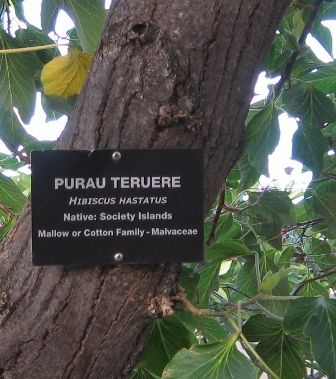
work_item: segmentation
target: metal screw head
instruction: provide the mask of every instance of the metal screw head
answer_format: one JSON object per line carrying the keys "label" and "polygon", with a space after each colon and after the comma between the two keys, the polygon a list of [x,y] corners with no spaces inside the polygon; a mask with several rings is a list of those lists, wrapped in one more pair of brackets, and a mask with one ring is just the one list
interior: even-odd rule
{"label": "metal screw head", "polygon": [[122,262],[123,260],[123,254],[119,252],[118,252],[114,254],[114,260],[117,262]]}
{"label": "metal screw head", "polygon": [[121,153],[119,151],[115,151],[112,155],[112,159],[115,161],[119,161],[121,158]]}

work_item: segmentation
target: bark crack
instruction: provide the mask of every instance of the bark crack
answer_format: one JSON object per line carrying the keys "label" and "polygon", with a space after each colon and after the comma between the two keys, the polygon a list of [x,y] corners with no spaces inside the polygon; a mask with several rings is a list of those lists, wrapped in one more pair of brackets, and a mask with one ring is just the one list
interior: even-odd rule
{"label": "bark crack", "polygon": [[122,115],[119,122],[119,138],[117,147],[119,150],[122,144],[122,137],[127,119],[129,114],[129,112],[133,99],[136,97],[137,93],[134,89],[131,94],[130,94],[125,102]]}
{"label": "bark crack", "polygon": [[48,339],[49,335],[53,334],[55,330],[57,322],[61,317],[64,311],[65,311],[69,304],[69,299],[71,296],[73,292],[75,286],[71,284],[70,290],[67,296],[65,297],[63,306],[60,309],[53,318],[49,327],[45,332],[42,337],[41,342],[41,346],[39,350],[37,351],[37,355],[33,361],[31,363],[32,365],[39,359],[41,355],[43,350],[45,349],[47,345],[46,340]]}
{"label": "bark crack", "polygon": [[96,350],[95,356],[93,362],[88,370],[88,372],[84,379],[90,379],[90,378],[93,373],[100,355],[102,348],[102,346],[106,340],[108,335],[110,334],[111,329],[117,320],[118,320],[119,316],[124,309],[129,300],[133,293],[135,293],[141,285],[147,273],[145,272],[146,273],[142,274],[137,282],[132,288],[131,290],[126,293],[122,302],[120,305],[119,309],[117,311],[116,316],[112,319],[107,328]]}
{"label": "bark crack", "polygon": [[61,378],[71,377],[72,372],[76,364],[76,360],[80,357],[84,349],[85,343],[89,335],[97,314],[97,310],[100,303],[106,282],[109,273],[107,269],[104,269],[102,278],[98,288],[95,296],[93,299],[90,309],[90,313],[85,326],[83,330],[83,334],[80,338],[77,349],[75,350],[73,355],[71,359],[65,368]]}

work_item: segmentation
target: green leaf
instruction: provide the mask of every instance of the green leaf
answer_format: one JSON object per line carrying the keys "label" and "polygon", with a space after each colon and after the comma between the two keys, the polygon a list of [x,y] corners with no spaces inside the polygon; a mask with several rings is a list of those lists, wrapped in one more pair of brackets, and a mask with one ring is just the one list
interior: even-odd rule
{"label": "green leaf", "polygon": [[250,254],[249,250],[242,242],[230,240],[226,240],[219,243],[212,244],[205,252],[205,261],[210,262],[221,262],[229,258],[242,255]]}
{"label": "green leaf", "polygon": [[23,6],[22,4],[23,0],[11,0],[11,2],[14,8],[16,17],[20,20],[26,22],[26,19],[23,10]]}
{"label": "green leaf", "polygon": [[302,342],[286,334],[282,331],[270,338],[262,341],[257,345],[256,351],[281,379],[301,379],[305,377],[305,367],[303,355],[301,351],[302,349]]}
{"label": "green leaf", "polygon": [[162,376],[163,379],[240,379],[257,379],[257,370],[249,359],[238,351],[235,346],[236,336],[234,335],[222,342],[206,345],[195,345],[189,350],[183,349],[177,353],[165,369]]}
{"label": "green leaf", "polygon": [[216,342],[227,338],[228,334],[224,327],[219,324],[217,320],[211,317],[198,316],[190,312],[178,312],[176,316],[189,328],[191,332],[195,332],[199,339],[207,343]]}
{"label": "green leaf", "polygon": [[301,352],[300,341],[286,334],[282,327],[281,323],[270,319],[263,315],[258,315],[251,317],[243,327],[243,333],[250,342],[259,342],[256,349],[258,353],[267,364],[271,367],[274,372],[278,374],[281,379],[302,379],[305,375],[305,370],[304,359]]}
{"label": "green leaf", "polygon": [[260,176],[260,174],[249,161],[248,154],[244,153],[237,163],[237,165],[240,171],[240,182],[238,188],[239,191],[242,191],[251,187],[257,182]]}
{"label": "green leaf", "polygon": [[336,300],[327,300],[319,296],[318,301],[319,305],[316,312],[309,320],[304,330],[305,335],[311,338],[312,350],[316,360],[319,364],[328,374],[329,379],[336,379]]}
{"label": "green leaf", "polygon": [[299,299],[291,302],[288,307],[284,320],[284,326],[286,331],[291,333],[303,331],[305,335],[311,339],[312,351],[317,362],[328,374],[329,379],[336,379],[336,300],[332,299],[324,299],[321,295],[320,297]]}
{"label": "green leaf", "polygon": [[104,1],[100,0],[64,0],[64,9],[70,16],[73,20],[84,52],[92,53],[95,51],[102,29],[106,16],[106,12],[104,8]]}
{"label": "green leaf", "polygon": [[301,78],[305,81],[312,85],[318,90],[326,94],[336,93],[336,64],[333,62],[329,63],[326,63],[319,67],[314,71]]}
{"label": "green leaf", "polygon": [[[13,110],[9,111],[0,108],[0,138],[10,150],[17,149],[21,146],[23,146],[25,152],[28,153],[31,151],[30,147],[37,148],[41,148],[45,146],[45,142],[39,141],[27,133],[20,123],[16,115]],[[48,144],[53,143],[49,141]]]}
{"label": "green leaf", "polygon": [[93,53],[95,50],[100,37],[104,21],[107,13],[104,8],[104,0],[62,0],[62,2],[55,0],[42,0],[42,12],[41,16],[42,30],[46,33],[54,30],[55,24],[59,9],[63,9],[71,18],[75,25],[81,46],[84,52]]}
{"label": "green leaf", "polygon": [[260,314],[253,316],[244,324],[243,329],[243,333],[246,338],[251,342],[260,342],[261,340],[271,338],[278,334],[281,329],[281,325],[279,322]]}
{"label": "green leaf", "polygon": [[299,53],[298,58],[297,58],[292,71],[292,77],[295,78],[302,78],[303,76],[308,74],[314,70],[319,69],[319,68],[324,66],[326,64],[320,60],[312,51],[310,47],[306,45],[305,45],[303,46],[302,46]]}
{"label": "green leaf", "polygon": [[220,218],[217,227],[216,234],[217,242],[224,242],[227,240],[240,238],[241,234],[241,227],[238,221],[233,218],[232,214],[227,213],[223,213]]}
{"label": "green leaf", "polygon": [[[35,109],[35,100],[36,88],[33,76],[35,68],[27,54],[0,54],[0,109],[3,109],[13,113],[13,107],[17,108],[21,118],[25,123],[29,123]],[[0,28],[0,49],[9,49],[21,47],[14,38],[4,32]]]}
{"label": "green leaf", "polygon": [[275,287],[279,284],[281,278],[279,272],[273,273],[269,271],[270,272],[267,272],[262,281],[259,287],[259,292],[263,293],[270,294]]}
{"label": "green leaf", "polygon": [[299,161],[312,170],[316,177],[320,174],[323,168],[323,157],[328,148],[327,142],[323,135],[319,129],[303,123],[299,127],[293,136],[292,159]]}
{"label": "green leaf", "polygon": [[76,28],[72,28],[68,30],[66,34],[69,39],[69,41],[70,47],[74,48],[78,48],[78,49],[82,50],[82,46],[81,46],[80,42]]}
{"label": "green leaf", "polygon": [[41,9],[41,23],[43,32],[47,34],[55,29],[55,25],[57,17],[59,11],[58,6],[58,0],[42,0]]}
{"label": "green leaf", "polygon": [[252,222],[256,224],[256,228],[259,233],[265,237],[272,246],[279,250],[282,250],[282,239],[281,230],[283,226],[294,224],[294,218],[293,205],[286,191],[270,190],[270,191],[266,191],[262,194],[259,192],[250,192],[249,195],[251,204],[258,201],[258,205],[249,209],[246,213],[250,216]]}
{"label": "green leaf", "polygon": [[[221,214],[217,224],[215,236],[217,238],[220,236],[226,235],[229,229],[231,229],[233,221],[233,218],[231,214],[227,213],[222,213],[224,214]],[[211,219],[211,227],[212,225],[213,219],[212,221]]]}
{"label": "green leaf", "polygon": [[[53,44],[56,42],[45,34],[38,28],[32,25],[28,25],[27,29],[20,29],[16,32],[16,36],[21,45],[29,47],[33,46],[48,45]],[[60,52],[55,48],[38,51],[34,53],[30,53],[30,59],[32,60],[37,57],[36,69],[42,69],[42,64],[45,64],[54,58]],[[36,60],[34,59],[34,63]]]}
{"label": "green leaf", "polygon": [[277,287],[281,280],[287,278],[291,270],[290,268],[284,269],[286,268],[282,268],[278,271],[274,273],[270,271],[265,275],[259,288],[260,292],[269,293],[276,287]]}
{"label": "green leaf", "polygon": [[27,200],[17,185],[13,181],[13,180],[6,176],[0,173],[0,204],[4,205],[7,208],[12,212],[16,214],[19,214],[23,208]]}
{"label": "green leaf", "polygon": [[330,29],[320,23],[322,21],[317,19],[314,23],[311,32],[313,37],[317,39],[317,40],[329,54],[332,58],[333,55],[332,36]]}
{"label": "green leaf", "polygon": [[[287,12],[281,21],[279,28],[280,32],[284,35],[286,35],[290,34],[295,37],[295,38],[297,42],[304,28],[305,24],[303,18],[303,10],[301,9],[297,9],[297,8],[293,6],[294,7],[289,7]],[[295,45],[292,47],[296,47],[296,43]]]}
{"label": "green leaf", "polygon": [[268,155],[273,152],[279,141],[280,133],[277,109],[273,103],[271,103],[259,112],[251,119],[246,128],[246,147],[248,154],[248,158],[253,167],[260,173],[268,174]]}
{"label": "green leaf", "polygon": [[336,175],[336,155],[325,155],[324,158],[324,169],[325,173]]}
{"label": "green leaf", "polygon": [[318,128],[322,126],[326,123],[332,122],[336,120],[336,109],[334,104],[331,99],[311,85],[308,85],[293,83],[290,88],[283,92],[282,99],[289,114],[294,117],[299,117],[306,125],[314,128]]}
{"label": "green leaf", "polygon": [[5,223],[1,225],[0,230],[0,241],[1,243],[6,236],[9,233],[16,223],[16,218],[9,218]]}
{"label": "green leaf", "polygon": [[321,6],[320,14],[320,18],[324,20],[335,20],[336,16],[336,3],[333,1],[324,1]]}
{"label": "green leaf", "polygon": [[160,379],[161,377],[162,376],[158,376],[153,373],[145,367],[143,367],[140,363],[133,371],[129,378],[127,379]]}
{"label": "green leaf", "polygon": [[312,238],[308,248],[307,258],[318,265],[322,271],[328,270],[336,265],[336,258],[334,255],[332,247],[328,241],[315,238]]}
{"label": "green leaf", "polygon": [[296,334],[302,334],[306,324],[312,315],[318,312],[319,306],[319,297],[315,297],[313,298],[303,298],[291,301],[288,306],[284,319],[283,324],[284,328],[287,333]]}
{"label": "green leaf", "polygon": [[250,200],[252,203],[258,200],[258,204],[256,207],[252,207],[249,211],[250,215],[252,215],[257,218],[263,219],[267,219],[271,217],[277,222],[286,225],[292,224],[294,222],[293,211],[293,205],[286,191],[273,190],[269,190],[262,193],[258,192],[249,192]]}
{"label": "green leaf", "polygon": [[210,295],[213,291],[218,290],[219,284],[219,275],[221,264],[221,262],[217,262],[208,264],[203,267],[200,273],[199,281],[197,285],[197,289],[199,294],[199,305],[208,305]]}
{"label": "green leaf", "polygon": [[16,170],[24,165],[24,164],[20,161],[13,155],[9,155],[4,153],[0,153],[0,167],[4,170]]}
{"label": "green leaf", "polygon": [[140,367],[146,367],[148,370],[157,375],[161,375],[162,372],[167,363],[172,359],[176,352],[185,347],[189,348],[192,344],[196,342],[196,338],[177,317],[173,316],[168,318],[157,319],[154,321],[150,336],[144,351],[141,356]]}
{"label": "green leaf", "polygon": [[241,292],[232,291],[231,295],[231,299],[236,302],[246,297],[245,295],[252,296],[256,294],[258,290],[255,263],[255,258],[251,256],[244,258],[244,264],[240,269],[238,274],[235,280],[235,288]]}
{"label": "green leaf", "polygon": [[272,45],[268,55],[266,58],[264,65],[268,75],[273,76],[277,75],[277,74],[281,73],[290,56],[292,51],[284,37],[280,34],[274,36],[275,37]]}
{"label": "green leaf", "polygon": [[21,172],[13,178],[13,180],[17,185],[23,193],[23,194],[28,195],[30,194],[31,184],[31,176],[30,174],[26,174]]}
{"label": "green leaf", "polygon": [[329,292],[327,286],[323,286],[320,281],[314,281],[308,282],[298,293],[299,296],[312,297],[318,296],[322,296],[325,298],[329,298]]}
{"label": "green leaf", "polygon": [[326,222],[331,233],[336,233],[336,203],[335,199],[336,187],[336,181],[326,181],[316,184],[312,189],[312,205],[313,209],[317,214],[322,216]]}
{"label": "green leaf", "polygon": [[[289,301],[278,301],[275,299],[271,299],[269,300],[261,300],[259,301],[262,306],[273,314],[283,318],[286,312]],[[283,270],[279,273],[281,278],[277,285],[273,288],[272,293],[273,296],[289,296],[290,290],[288,276],[290,270]]]}
{"label": "green leaf", "polygon": [[60,97],[54,96],[48,96],[42,93],[41,102],[43,109],[46,114],[46,120],[48,121],[57,119],[64,115],[70,116],[77,98],[77,95],[64,99]]}
{"label": "green leaf", "polygon": [[195,299],[196,293],[196,288],[199,278],[199,274],[195,272],[196,271],[183,265],[181,273],[179,277],[179,283],[184,290],[186,294],[188,299],[192,301]]}
{"label": "green leaf", "polygon": [[288,246],[281,254],[281,255],[278,260],[277,263],[280,267],[289,268],[293,254],[295,250],[293,246]]}

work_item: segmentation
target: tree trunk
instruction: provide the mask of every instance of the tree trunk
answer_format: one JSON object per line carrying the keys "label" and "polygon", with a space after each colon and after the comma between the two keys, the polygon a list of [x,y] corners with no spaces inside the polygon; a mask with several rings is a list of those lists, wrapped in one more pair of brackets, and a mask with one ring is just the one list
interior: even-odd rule
{"label": "tree trunk", "polygon": [[[205,196],[204,210],[208,210],[227,174],[242,152],[244,122],[255,81],[278,24],[291,0],[165,0],[117,0],[111,8],[87,83],[78,100],[73,113],[57,145],[58,149],[153,148],[200,147],[204,148]],[[0,288],[3,295],[0,305],[0,365],[3,378],[53,378],[124,378],[134,365],[143,347],[151,320],[150,302],[153,297],[169,296],[174,290],[179,270],[178,265],[132,265],[88,268],[44,267],[33,267],[31,263],[31,238],[30,211],[28,207],[3,245],[0,257]]]}

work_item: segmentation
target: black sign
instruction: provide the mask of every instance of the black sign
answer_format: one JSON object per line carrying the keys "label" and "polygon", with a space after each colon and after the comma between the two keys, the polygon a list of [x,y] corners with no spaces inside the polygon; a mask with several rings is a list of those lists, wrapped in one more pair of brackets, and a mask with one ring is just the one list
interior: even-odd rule
{"label": "black sign", "polygon": [[32,244],[34,265],[102,264],[127,263],[153,263],[199,261],[203,258],[203,216],[202,151],[190,150],[124,150],[118,151],[106,150],[84,151],[36,151],[32,153]]}

